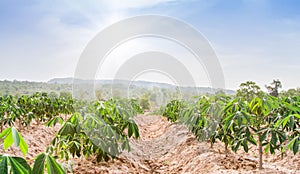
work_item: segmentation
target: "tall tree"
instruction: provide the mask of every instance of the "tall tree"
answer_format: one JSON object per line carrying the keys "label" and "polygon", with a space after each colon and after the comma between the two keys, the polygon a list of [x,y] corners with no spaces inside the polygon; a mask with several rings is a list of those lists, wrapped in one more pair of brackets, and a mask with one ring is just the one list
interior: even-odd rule
{"label": "tall tree", "polygon": [[282,88],[282,86],[281,82],[277,79],[278,80],[272,80],[274,81],[270,84],[272,85],[267,86],[269,85],[264,86],[268,89],[270,95],[275,96],[273,97],[278,97],[279,94],[278,89],[281,88]]}
{"label": "tall tree", "polygon": [[236,96],[239,97],[243,98],[247,101],[251,101],[254,98],[260,96],[263,92],[262,93],[261,89],[255,82],[251,81],[248,81],[244,83],[241,83],[239,89],[237,91]]}

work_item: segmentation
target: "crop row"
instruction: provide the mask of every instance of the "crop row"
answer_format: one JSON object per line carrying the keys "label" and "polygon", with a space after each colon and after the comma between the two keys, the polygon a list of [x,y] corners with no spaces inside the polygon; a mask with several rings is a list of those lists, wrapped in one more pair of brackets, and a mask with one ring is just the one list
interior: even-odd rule
{"label": "crop row", "polygon": [[283,157],[286,150],[291,149],[295,155],[299,151],[300,131],[300,96],[288,97],[274,97],[268,94],[260,94],[249,99],[243,97],[237,96],[215,95],[210,97],[204,96],[199,97],[195,102],[187,102],[179,100],[173,100],[166,105],[163,115],[167,117],[170,121],[183,123],[188,126],[189,130],[200,140],[209,140],[213,146],[217,139],[225,144],[225,152],[230,148],[235,152],[241,147],[247,152],[249,151],[249,143],[258,146],[259,160],[259,169],[262,169],[263,152],[274,154],[276,150],[280,151]]}
{"label": "crop row", "polygon": [[[0,142],[3,143],[4,150],[10,148],[13,144],[18,147],[25,157],[28,151],[28,146],[20,133],[15,126],[21,129],[29,126],[34,119],[39,124],[46,124],[46,126],[53,126],[60,122],[61,128],[56,134],[51,143],[47,148],[45,153],[41,153],[36,157],[32,168],[24,158],[7,155],[0,155],[0,173],[6,174],[13,173],[22,174],[33,173],[37,174],[44,173],[45,169],[50,174],[56,174],[65,173],[68,171],[72,171],[72,167],[66,165],[71,156],[76,157],[85,156],[83,157],[95,156],[98,162],[104,159],[106,161],[117,156],[124,150],[130,150],[129,142],[129,138],[139,138],[139,129],[133,118],[133,116],[143,112],[137,100],[117,99],[113,99],[105,101],[74,101],[70,98],[56,97],[51,97],[46,93],[36,93],[30,96],[25,95],[20,97],[8,96],[4,96],[0,97],[0,121],[1,125]],[[61,164],[55,161],[58,157],[65,162]],[[63,119],[62,114],[70,117],[66,120]]]}

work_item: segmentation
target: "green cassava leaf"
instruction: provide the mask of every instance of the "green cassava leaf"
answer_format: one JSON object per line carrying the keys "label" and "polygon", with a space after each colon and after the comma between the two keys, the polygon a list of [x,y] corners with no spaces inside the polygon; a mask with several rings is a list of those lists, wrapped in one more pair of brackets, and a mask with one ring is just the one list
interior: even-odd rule
{"label": "green cassava leaf", "polygon": [[294,156],[299,150],[299,141],[300,140],[296,139],[293,144],[293,150]]}
{"label": "green cassava leaf", "polygon": [[49,127],[54,126],[58,123],[63,124],[64,122],[63,118],[60,116],[56,116],[58,117],[55,117],[47,122],[46,125],[47,126]]}
{"label": "green cassava leaf", "polygon": [[33,174],[44,174],[44,172],[45,164],[46,156],[43,152],[42,154],[40,154],[36,157],[32,171]]}
{"label": "green cassava leaf", "polygon": [[139,129],[136,123],[133,123],[134,135],[136,139],[140,137],[139,130]]}
{"label": "green cassava leaf", "polygon": [[249,148],[248,147],[248,143],[246,137],[243,142],[243,147],[245,152],[248,153]]}
{"label": "green cassava leaf", "polygon": [[128,137],[131,137],[133,134],[133,130],[134,132],[132,124],[129,122],[127,127],[128,129]]}
{"label": "green cassava leaf", "polygon": [[[8,158],[10,164],[11,170],[13,174],[29,174],[32,172],[26,168],[28,166],[29,166],[26,161],[23,159],[24,160],[21,165],[21,163],[19,163],[20,158],[19,160],[17,160],[11,157]],[[28,165],[24,166],[23,166],[24,164],[25,163]]]}
{"label": "green cassava leaf", "polygon": [[3,145],[4,145],[4,150],[8,149],[14,142],[12,131],[9,131],[6,137],[5,137]]}
{"label": "green cassava leaf", "polygon": [[0,173],[3,174],[8,174],[8,164],[7,160],[8,162],[8,157],[4,155],[2,156],[0,156]]}
{"label": "green cassava leaf", "polygon": [[10,157],[12,158],[16,161],[27,170],[29,174],[31,174],[32,173],[31,168],[30,166],[24,158],[16,157]]}
{"label": "green cassava leaf", "polygon": [[1,132],[0,137],[1,140],[2,138],[7,136],[11,131],[12,128],[10,127],[8,128],[7,128]]}
{"label": "green cassava leaf", "polygon": [[63,126],[59,131],[58,134],[61,135],[70,135],[68,134],[73,135],[75,132],[76,134],[76,131],[74,125],[70,122],[66,122]]}
{"label": "green cassava leaf", "polygon": [[64,174],[66,173],[60,165],[60,164],[57,163],[55,159],[53,159],[53,157],[49,155],[46,155],[46,165],[48,174]]}
{"label": "green cassava leaf", "polygon": [[14,127],[13,126],[11,130],[13,131],[11,131],[14,143],[16,147],[19,147],[20,141],[20,136],[16,128]]}
{"label": "green cassava leaf", "polygon": [[21,135],[19,135],[20,141],[20,145],[19,143],[20,147],[19,145],[21,151],[25,157],[28,151],[28,146],[26,142]]}

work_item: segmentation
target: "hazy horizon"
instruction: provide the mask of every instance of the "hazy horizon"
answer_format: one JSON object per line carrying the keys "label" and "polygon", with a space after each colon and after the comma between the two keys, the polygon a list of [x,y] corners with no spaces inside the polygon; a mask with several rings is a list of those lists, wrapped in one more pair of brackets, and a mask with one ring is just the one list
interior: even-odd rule
{"label": "hazy horizon", "polygon": [[[46,83],[47,83],[52,80],[57,79],[75,79],[72,77],[56,77],[45,81],[31,80],[27,80],[9,79],[0,79],[0,81],[4,81],[6,80],[12,82],[15,80],[18,81],[23,82],[27,81],[26,82]],[[176,86],[176,84],[164,81],[152,81],[148,79],[136,79],[132,81],[139,82],[157,83],[158,83],[170,85]],[[106,81],[121,80],[127,81],[124,79],[89,79],[92,81],[96,80],[97,81]],[[234,88],[225,88],[225,90],[230,90],[235,91],[239,89],[239,86],[237,86],[237,87],[233,89]],[[198,86],[196,87],[205,88],[211,88],[211,86]],[[267,88],[266,90],[265,86],[260,86],[263,91],[267,92]],[[288,89],[282,88],[278,90],[280,91],[284,91],[288,90]],[[181,86],[184,87],[194,87],[192,86]],[[300,87],[296,87],[294,89],[298,88]],[[271,85],[269,84],[264,84],[267,85]],[[288,88],[290,89],[292,88]]]}

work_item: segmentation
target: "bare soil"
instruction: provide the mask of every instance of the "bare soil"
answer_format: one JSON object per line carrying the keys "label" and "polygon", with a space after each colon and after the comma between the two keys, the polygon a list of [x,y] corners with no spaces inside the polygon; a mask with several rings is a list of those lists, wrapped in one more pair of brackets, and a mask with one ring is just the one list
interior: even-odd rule
{"label": "bare soil", "polygon": [[[64,165],[72,168],[72,172],[78,174],[89,173],[87,174],[102,173],[269,173],[273,174],[280,173],[300,173],[300,154],[294,155],[290,152],[286,153],[282,160],[280,152],[274,155],[264,154],[264,170],[257,170],[258,162],[258,157],[257,148],[253,146],[250,147],[249,153],[245,153],[242,149],[235,153],[225,153],[223,144],[218,142],[211,148],[209,142],[198,142],[195,137],[191,134],[185,126],[169,122],[164,118],[160,116],[154,116],[140,115],[135,118],[140,130],[141,138],[138,140],[130,139],[132,150],[129,152],[124,152],[117,158],[108,162],[103,162],[97,163],[93,157],[87,159],[83,158],[76,158],[72,159]],[[32,124],[30,128],[22,130],[21,132],[30,149],[26,158],[32,164],[36,155],[44,151],[50,143],[60,126],[50,128],[43,126]],[[10,148],[4,152],[2,143],[0,149],[0,154],[5,153],[22,157],[22,153],[16,148]]]}

